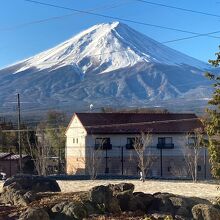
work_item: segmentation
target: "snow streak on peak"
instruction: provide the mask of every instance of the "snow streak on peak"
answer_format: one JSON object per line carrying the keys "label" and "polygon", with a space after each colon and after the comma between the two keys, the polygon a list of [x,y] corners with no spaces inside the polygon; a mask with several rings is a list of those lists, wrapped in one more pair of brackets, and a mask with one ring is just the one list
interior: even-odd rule
{"label": "snow streak on peak", "polygon": [[52,70],[57,69],[63,66],[71,65],[75,69],[83,74],[91,72],[102,73],[116,70],[127,67],[131,67],[140,62],[154,63],[158,63],[170,65],[181,65],[183,64],[202,69],[207,68],[208,65],[200,61],[172,49],[138,32],[126,25],[118,22],[113,22],[111,23],[106,23],[95,25],[53,48],[39,54],[19,63],[19,67],[15,73],[21,72],[30,68],[43,69],[48,69]]}

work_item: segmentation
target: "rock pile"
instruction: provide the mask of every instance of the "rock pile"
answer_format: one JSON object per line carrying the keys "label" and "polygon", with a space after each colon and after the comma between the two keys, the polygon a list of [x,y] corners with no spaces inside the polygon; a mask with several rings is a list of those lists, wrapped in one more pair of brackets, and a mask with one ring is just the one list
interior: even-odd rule
{"label": "rock pile", "polygon": [[3,191],[1,194],[0,199],[2,202],[6,204],[17,205],[25,206],[34,201],[37,199],[37,193],[42,192],[59,192],[61,191],[57,181],[46,177],[27,175],[19,175],[11,178],[7,179],[3,186]]}
{"label": "rock pile", "polygon": [[[129,183],[122,183],[114,185],[113,184],[96,186],[85,192],[70,193],[68,194],[60,193],[48,194],[52,197],[47,198],[46,194],[38,193],[40,190],[56,192],[60,190],[56,182],[46,179],[42,181],[42,177],[32,179],[28,177],[23,182],[19,178],[6,181],[1,199],[12,204],[23,207],[23,210],[19,217],[20,220],[57,220],[108,219],[133,219],[160,220],[164,219],[169,220],[173,219],[182,220],[188,220],[192,219],[199,220],[215,220],[220,219],[220,209],[217,205],[213,205],[210,201],[195,197],[187,197],[166,193],[161,193],[149,194],[141,192],[134,192],[134,185]],[[29,186],[26,182],[30,180],[33,184],[33,186]],[[106,216],[101,219],[100,216]],[[140,216],[137,218],[134,216]]]}

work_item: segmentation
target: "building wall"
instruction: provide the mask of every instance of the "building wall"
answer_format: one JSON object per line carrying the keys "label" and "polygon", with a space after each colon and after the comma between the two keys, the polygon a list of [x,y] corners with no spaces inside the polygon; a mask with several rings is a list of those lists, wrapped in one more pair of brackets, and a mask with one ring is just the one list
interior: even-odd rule
{"label": "building wall", "polygon": [[[95,164],[98,174],[104,174],[106,170],[106,166],[109,170],[109,174],[139,175],[138,162],[136,151],[126,149],[127,138],[131,137],[135,137],[135,135],[128,135],[124,134],[120,135],[115,134],[109,135],[88,135],[78,118],[74,116],[66,133],[67,138],[66,141],[66,154],[67,174],[87,174],[91,166]],[[154,134],[150,146],[145,153],[153,159],[153,163],[147,173],[148,177],[160,177],[161,173],[163,177],[189,177],[188,170],[183,154],[187,140],[184,134]],[[211,177],[210,170],[210,166],[208,160],[208,154],[203,148],[200,153],[199,160],[200,171],[198,171],[198,177],[202,179]],[[112,150],[104,150],[94,151],[95,141],[96,138],[110,138],[112,146]],[[174,149],[163,149],[161,150],[157,148],[158,140],[159,137],[172,137],[172,142],[174,145]],[[162,161],[162,172],[161,171],[161,159]]]}
{"label": "building wall", "polygon": [[74,116],[66,133],[66,170],[67,174],[74,174],[78,173],[80,174],[84,173],[85,169],[85,143],[86,131],[77,117],[78,116]]}
{"label": "building wall", "polygon": [[[185,177],[189,176],[188,172],[188,168],[183,154],[185,147],[187,143],[187,137],[183,134],[176,134],[168,135],[158,134],[154,134],[150,146],[146,151],[145,154],[151,157],[153,162],[150,168],[146,174],[150,177],[161,177],[161,173],[163,177]],[[107,168],[109,168],[109,174],[137,175],[139,175],[138,163],[137,154],[134,150],[130,150],[126,149],[127,138],[131,137],[135,137],[135,135],[128,135],[124,134],[122,135],[88,135],[86,138],[86,148],[88,152],[92,151],[87,149],[93,149],[95,145],[95,139],[100,137],[105,138],[110,138],[112,146],[112,150],[107,150],[107,160],[106,157],[106,150],[99,150],[98,157],[103,158],[99,161],[98,172],[100,174],[105,174],[106,164],[107,162]],[[200,152],[198,165],[199,167],[198,176],[200,179],[207,178],[211,178],[210,170],[210,166],[208,160],[208,154],[205,149],[201,149]],[[172,137],[172,142],[174,145],[174,149],[163,149],[161,150],[157,148],[158,140],[159,137]],[[161,171],[161,159],[162,161],[162,174]],[[87,157],[92,154],[87,153]]]}
{"label": "building wall", "polygon": [[[20,170],[19,164],[19,160],[14,160],[6,159],[8,160],[1,159],[0,162],[0,172],[6,173],[6,178],[10,177],[19,173],[19,168]],[[24,168],[25,163],[29,161],[31,159],[23,158],[22,161],[22,167]]]}

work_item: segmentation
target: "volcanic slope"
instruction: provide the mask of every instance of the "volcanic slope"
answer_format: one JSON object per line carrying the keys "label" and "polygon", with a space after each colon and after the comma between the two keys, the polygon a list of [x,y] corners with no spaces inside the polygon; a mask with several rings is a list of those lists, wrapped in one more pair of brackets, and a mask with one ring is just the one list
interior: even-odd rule
{"label": "volcanic slope", "polygon": [[53,48],[3,69],[0,72],[0,105],[4,105],[14,98],[15,93],[19,91],[23,100],[39,105],[47,109],[58,106],[63,109],[68,106],[72,106],[71,110],[84,110],[91,102],[95,106],[99,107],[108,105],[120,107],[141,106],[149,106],[161,104],[165,105],[173,102],[177,100],[193,102],[197,100],[207,100],[210,92],[204,72],[211,67],[207,64],[170,48],[138,32],[126,25],[118,22],[113,22],[96,25],[82,32]]}

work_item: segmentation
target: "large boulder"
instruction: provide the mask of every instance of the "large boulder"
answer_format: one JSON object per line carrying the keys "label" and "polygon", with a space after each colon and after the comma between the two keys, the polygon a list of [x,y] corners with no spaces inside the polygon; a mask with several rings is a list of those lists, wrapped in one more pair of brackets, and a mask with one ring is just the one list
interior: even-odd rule
{"label": "large boulder", "polygon": [[88,215],[88,213],[85,206],[82,203],[78,202],[63,202],[56,204],[51,210],[52,214],[52,218],[55,220],[65,220],[76,219],[80,220],[86,218]]}
{"label": "large boulder", "polygon": [[220,219],[220,210],[216,208],[212,205],[202,204],[199,204],[195,205],[192,209],[192,211],[193,219],[198,220],[215,220]]}
{"label": "large boulder", "polygon": [[161,213],[163,213],[174,216],[175,212],[175,206],[174,206],[169,198],[169,197],[174,196],[174,194],[166,193],[155,193],[154,195],[153,193],[154,199],[151,204],[148,208],[148,213],[154,213],[155,211]]}
{"label": "large boulder", "polygon": [[134,185],[130,183],[121,183],[117,184],[109,184],[108,186],[112,192],[115,197],[117,198],[120,208],[122,211],[126,211],[129,210],[129,202],[133,197]]}
{"label": "large boulder", "polygon": [[22,206],[25,206],[31,202],[37,199],[37,193],[40,192],[60,192],[60,188],[58,184],[55,180],[45,177],[40,176],[24,175],[18,175],[7,179],[3,186],[3,190],[1,194],[0,199],[3,203]]}
{"label": "large boulder", "polygon": [[212,204],[209,200],[197,197],[185,197],[185,198],[187,201],[188,206],[191,210],[192,208],[192,207],[198,204],[201,204],[212,205]]}
{"label": "large boulder", "polygon": [[16,175],[6,180],[3,186],[3,188],[12,184],[15,183],[18,185],[19,185],[20,189],[27,191],[44,192],[59,192],[61,191],[59,186],[56,180],[46,177],[41,176],[27,175]]}
{"label": "large boulder", "polygon": [[134,197],[133,194],[129,191],[123,191],[125,192],[121,192],[117,193],[116,197],[119,203],[119,205],[122,211],[128,211],[129,209],[129,204],[130,200]]}
{"label": "large boulder", "polygon": [[114,196],[118,195],[119,193],[126,192],[132,194],[134,190],[134,184],[130,183],[120,183],[118,184],[110,184],[108,185],[109,187],[112,191]]}
{"label": "large boulder", "polygon": [[184,219],[191,219],[192,217],[192,207],[198,204],[204,204],[211,205],[211,202],[205,199],[200,198],[196,197],[187,197],[173,194],[169,193],[155,193],[154,196],[157,200],[154,201],[154,207],[151,207],[151,209],[156,210],[162,212],[168,212],[176,216],[182,217]]}
{"label": "large boulder", "polygon": [[185,219],[190,219],[192,217],[191,210],[190,210],[183,206],[183,207],[176,208],[178,209],[175,211],[175,216],[180,216]]}
{"label": "large boulder", "polygon": [[35,192],[30,191],[26,191],[22,189],[20,185],[16,183],[13,183],[9,185],[4,187],[0,197],[1,202],[5,203],[6,204],[16,205],[21,206],[25,206],[36,199],[37,197],[35,193]]}
{"label": "large boulder", "polygon": [[100,186],[96,186],[91,189],[90,189],[89,193],[90,191],[90,197],[89,199],[93,202],[97,204],[106,204],[113,198],[113,194],[112,190],[107,186],[101,185]]}
{"label": "large boulder", "polygon": [[133,194],[133,199],[132,197],[130,201],[129,202],[129,210],[132,211],[140,210],[146,213],[148,210],[148,209],[152,204],[155,198],[152,195],[143,193],[144,192],[137,192]]}
{"label": "large boulder", "polygon": [[103,208],[104,210],[105,211],[113,213],[119,213],[121,210],[117,199],[113,196],[113,192],[109,186],[99,185],[101,186],[96,186],[92,188],[89,192],[89,200],[95,204],[96,204]]}
{"label": "large boulder", "polygon": [[19,220],[50,220],[50,218],[48,214],[44,209],[40,208],[28,208],[27,210],[20,215]]}

